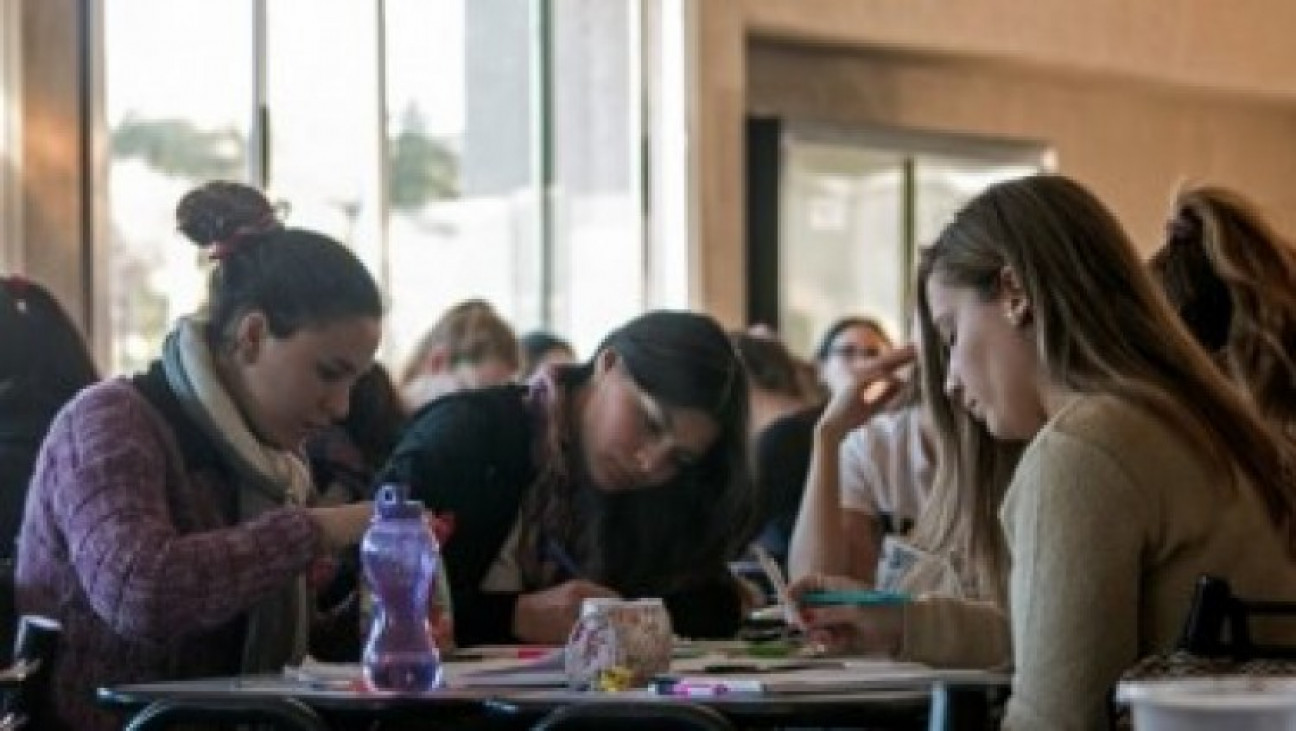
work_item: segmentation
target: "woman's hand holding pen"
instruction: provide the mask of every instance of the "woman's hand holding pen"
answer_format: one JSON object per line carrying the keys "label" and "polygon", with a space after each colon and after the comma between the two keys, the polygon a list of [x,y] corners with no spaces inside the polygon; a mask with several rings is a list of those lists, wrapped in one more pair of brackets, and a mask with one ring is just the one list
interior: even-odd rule
{"label": "woman's hand holding pen", "polygon": [[902,605],[868,606],[805,606],[801,599],[810,592],[859,590],[869,588],[864,584],[846,577],[811,574],[793,583],[789,588],[789,593],[797,608],[810,640],[818,644],[829,654],[884,654],[893,656],[899,653],[903,637],[904,616]]}
{"label": "woman's hand holding pen", "polygon": [[512,631],[516,638],[526,643],[543,644],[565,644],[572,627],[579,616],[582,602],[588,598],[615,598],[619,596],[615,591],[590,581],[573,579],[548,589],[519,596],[514,610]]}

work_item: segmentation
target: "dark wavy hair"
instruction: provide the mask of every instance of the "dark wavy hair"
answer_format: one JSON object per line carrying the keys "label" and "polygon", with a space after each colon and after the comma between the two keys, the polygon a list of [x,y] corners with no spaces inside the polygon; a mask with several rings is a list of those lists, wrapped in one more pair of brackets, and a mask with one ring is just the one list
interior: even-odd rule
{"label": "dark wavy hair", "polygon": [[[581,555],[592,576],[629,595],[648,595],[665,592],[718,575],[747,544],[755,531],[757,501],[747,459],[748,400],[746,374],[723,329],[710,317],[688,312],[658,311],[639,316],[609,335],[585,364],[554,369],[564,396],[550,404],[548,438],[542,448],[542,470],[523,507],[523,545],[535,545],[540,535],[556,538]],[[579,437],[579,415],[569,409],[574,394],[591,379],[599,354],[614,350],[638,386],[666,406],[701,410],[716,421],[720,436],[698,464],[680,473],[668,485],[609,495],[583,481]],[[524,561],[540,551],[523,550]]]}
{"label": "dark wavy hair", "polygon": [[208,318],[207,337],[213,348],[229,342],[240,318],[253,310],[265,314],[271,334],[282,339],[305,327],[314,327],[357,316],[381,318],[383,307],[378,285],[354,253],[330,237],[304,229],[284,227],[275,214],[274,208],[260,191],[240,183],[217,181],[204,184],[181,198],[176,213],[179,231],[219,263],[210,277],[206,310]]}
{"label": "dark wavy hair", "polygon": [[0,381],[8,402],[20,401],[31,411],[56,411],[82,388],[99,380],[98,372],[86,342],[77,327],[53,295],[42,285],[18,276],[0,277],[0,330],[4,344],[0,349]]}
{"label": "dark wavy hair", "polygon": [[797,360],[784,343],[774,338],[757,336],[741,331],[733,331],[729,336],[746,369],[749,380],[760,390],[798,398],[805,398]]}

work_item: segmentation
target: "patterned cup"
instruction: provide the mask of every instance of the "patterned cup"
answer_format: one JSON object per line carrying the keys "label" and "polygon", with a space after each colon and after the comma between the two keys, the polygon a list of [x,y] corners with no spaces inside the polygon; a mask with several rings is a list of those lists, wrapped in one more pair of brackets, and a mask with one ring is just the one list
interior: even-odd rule
{"label": "patterned cup", "polygon": [[668,612],[659,598],[632,600],[608,599],[586,599],[582,604],[581,616],[573,628],[566,647],[566,671],[570,686],[576,689],[603,688],[619,686],[636,687],[646,685],[653,676],[669,671],[672,652],[673,634]]}

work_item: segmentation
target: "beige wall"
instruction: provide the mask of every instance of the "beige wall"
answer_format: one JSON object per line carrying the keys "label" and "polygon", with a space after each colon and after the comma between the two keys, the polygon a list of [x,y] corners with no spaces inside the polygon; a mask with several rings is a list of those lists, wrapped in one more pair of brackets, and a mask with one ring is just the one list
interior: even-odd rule
{"label": "beige wall", "polygon": [[1119,74],[1184,86],[1296,98],[1296,55],[1291,38],[1296,25],[1296,4],[1286,0],[1246,0],[1240,3],[1217,0],[916,0],[740,0],[748,28],[755,34],[877,48],[921,50],[1005,59],[1015,62]]}
{"label": "beige wall", "polygon": [[[808,121],[875,124],[1036,139],[1056,149],[1059,171],[1083,180],[1110,204],[1145,250],[1154,245],[1168,196],[1178,180],[1198,179],[1235,186],[1258,201],[1285,229],[1296,232],[1296,45],[1289,41],[1296,24],[1296,4],[1287,0],[1136,2],[1125,0],[867,0],[698,0],[709,31],[699,41],[699,122],[701,139],[741,139],[745,112],[765,112]],[[743,161],[701,147],[699,164],[705,182],[699,203],[703,292],[700,303],[732,324],[740,324],[745,295],[742,278],[722,274],[743,271]],[[734,89],[742,94],[741,112],[732,107]],[[725,62],[707,72],[712,54]]]}
{"label": "beige wall", "polygon": [[1179,90],[1138,82],[903,54],[845,52],[756,43],[748,55],[747,109],[792,119],[889,125],[913,129],[966,132],[1045,141],[1055,150],[1059,170],[1087,184],[1109,204],[1145,251],[1156,246],[1167,200],[1180,180],[1203,180],[1233,186],[1253,196],[1283,227],[1296,232],[1296,106]]}

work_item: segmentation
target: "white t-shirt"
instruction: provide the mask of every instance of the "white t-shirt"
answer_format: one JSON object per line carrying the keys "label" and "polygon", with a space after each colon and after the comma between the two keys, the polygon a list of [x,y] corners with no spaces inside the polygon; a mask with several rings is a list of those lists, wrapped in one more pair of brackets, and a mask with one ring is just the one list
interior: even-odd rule
{"label": "white t-shirt", "polygon": [[891,531],[906,532],[912,526],[929,495],[933,477],[934,466],[923,445],[920,426],[920,406],[880,414],[847,435],[839,451],[841,503],[843,507],[889,518]]}

